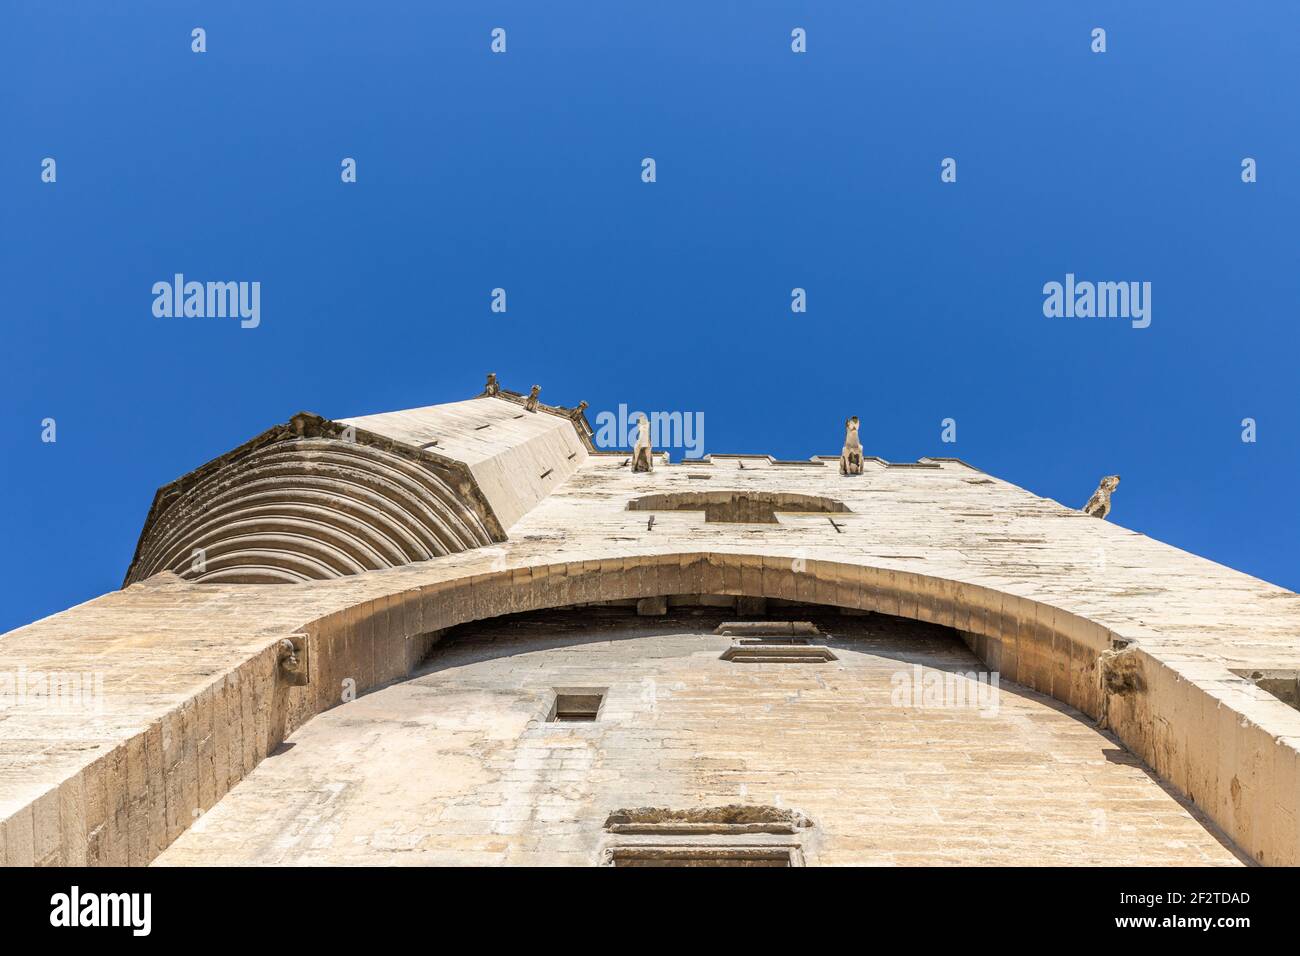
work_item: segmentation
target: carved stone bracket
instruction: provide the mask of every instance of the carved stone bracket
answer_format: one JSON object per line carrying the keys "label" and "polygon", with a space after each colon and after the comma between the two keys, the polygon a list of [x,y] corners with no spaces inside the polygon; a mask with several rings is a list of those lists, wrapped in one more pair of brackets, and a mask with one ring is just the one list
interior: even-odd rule
{"label": "carved stone bracket", "polygon": [[295,634],[277,642],[277,670],[279,677],[292,686],[303,686],[309,683],[307,660],[307,635]]}

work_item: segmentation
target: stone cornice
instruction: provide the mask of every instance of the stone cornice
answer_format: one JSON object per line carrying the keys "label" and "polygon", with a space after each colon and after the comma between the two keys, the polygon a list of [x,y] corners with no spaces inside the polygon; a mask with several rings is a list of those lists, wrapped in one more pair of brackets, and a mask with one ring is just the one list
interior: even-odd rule
{"label": "stone cornice", "polygon": [[[593,430],[585,414],[586,403],[582,402],[579,406],[572,408],[550,405],[537,400],[536,411],[565,419],[572,424],[581,442],[589,453],[599,454],[592,441]],[[486,389],[474,398],[497,398],[527,408],[528,404],[528,395],[498,386],[496,390]]]}

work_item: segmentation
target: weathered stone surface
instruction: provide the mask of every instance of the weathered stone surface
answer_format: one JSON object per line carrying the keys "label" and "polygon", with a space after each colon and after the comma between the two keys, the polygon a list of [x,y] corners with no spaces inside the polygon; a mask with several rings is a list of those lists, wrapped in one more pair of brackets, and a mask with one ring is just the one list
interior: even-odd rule
{"label": "weathered stone surface", "polygon": [[[688,594],[795,600],[918,619],[956,628],[981,659],[1007,679],[1058,699],[1105,723],[1130,750],[1205,811],[1256,861],[1298,864],[1296,759],[1300,714],[1237,672],[1300,670],[1300,596],[1035,495],[948,458],[901,466],[865,456],[861,475],[840,476],[838,456],[788,464],[760,456],[724,456],[637,473],[624,465],[627,455],[589,454],[568,415],[527,413],[514,401],[486,397],[437,410],[374,416],[368,427],[391,442],[425,442],[437,437],[420,430],[443,421],[451,432],[448,459],[463,463],[512,520],[506,542],[332,580],[280,585],[188,583],[167,572],[0,636],[0,671],[102,673],[104,694],[99,709],[11,708],[0,715],[0,822],[6,862],[96,861],[101,778],[105,805],[122,808],[125,855],[135,865],[153,858],[266,756],[314,715],[401,674],[418,661],[434,632],[463,622],[538,607]],[[699,511],[644,512],[628,509],[635,498],[696,493],[702,484],[715,493],[803,496],[843,503],[842,513],[776,513],[773,524],[710,521]],[[287,689],[276,678],[276,642],[299,633],[307,635],[311,672],[307,686]],[[1130,643],[1135,692],[1114,694],[1099,677],[1099,661],[1117,639]],[[122,749],[125,772],[101,774],[101,760]],[[214,696],[211,735],[199,702]],[[225,772],[219,772],[222,737],[216,731],[224,711]]]}
{"label": "weathered stone surface", "polygon": [[[898,676],[917,668],[939,677],[983,669],[951,630],[896,619],[830,618],[824,637],[839,659],[813,669],[775,665],[737,666],[718,659],[730,638],[712,633],[720,616],[596,620],[580,611],[471,625],[448,636],[417,675],[320,716],[294,735],[295,747],[268,759],[158,860],[163,865],[435,864],[458,863],[594,865],[621,834],[728,841],[758,833],[796,833],[809,864],[886,864],[1233,865],[1241,862],[1221,838],[1086,717],[1035,692],[1004,684],[994,706],[898,706],[893,698]],[[594,723],[545,723],[556,687],[605,687],[604,706]]]}
{"label": "weathered stone surface", "polygon": [[345,423],[417,447],[428,446],[440,455],[466,464],[503,528],[508,528],[545,498],[584,462],[588,452],[571,419],[557,415],[527,414],[526,409],[499,396],[341,420]]}
{"label": "weathered stone surface", "polygon": [[662,596],[643,598],[637,601],[636,608],[637,614],[643,616],[656,616],[666,614],[668,609],[666,597]]}

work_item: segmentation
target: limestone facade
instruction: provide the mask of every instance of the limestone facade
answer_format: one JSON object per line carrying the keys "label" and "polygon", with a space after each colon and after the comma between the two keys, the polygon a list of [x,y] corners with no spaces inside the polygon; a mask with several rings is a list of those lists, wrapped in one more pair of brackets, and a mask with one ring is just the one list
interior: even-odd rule
{"label": "limestone facade", "polygon": [[[262,583],[189,575],[181,558],[117,591],[0,636],[0,674],[98,674],[104,690],[96,708],[50,707],[32,701],[0,711],[0,858],[9,864],[147,864],[176,843],[175,862],[274,783],[273,767],[298,749],[254,771],[286,738],[321,739],[352,709],[412,706],[404,695],[438,696],[428,677],[351,700],[418,671],[449,628],[506,615],[591,603],[693,595],[782,600],[933,624],[958,633],[974,658],[1037,701],[1052,698],[1097,722],[1168,787],[1177,813],[1152,825],[1173,827],[1191,859],[1231,860],[1184,826],[1198,813],[1226,835],[1242,858],[1276,866],[1299,863],[1300,713],[1253,678],[1283,683],[1300,668],[1300,596],[1026,491],[951,458],[900,464],[865,456],[860,474],[841,475],[839,454],[796,463],[718,454],[700,462],[670,462],[657,452],[653,471],[633,471],[627,455],[595,452],[581,411],[529,404],[522,394],[504,392],[450,405],[325,423],[299,436],[290,426],[275,435],[277,462],[291,462],[283,501],[294,504],[319,448],[294,443],[359,443],[372,451],[347,458],[353,516],[372,514],[364,532],[331,517],[300,535],[271,510],[247,516],[246,532],[222,527],[227,543],[252,534],[258,546],[230,548],[246,566],[282,567],[311,554],[323,570]],[[431,549],[439,525],[427,523],[423,547],[378,547],[417,505],[423,513],[471,515],[485,534],[459,548]],[[193,526],[166,545],[173,557],[206,546],[201,524],[169,508],[223,466],[219,463],[156,503],[140,543],[144,554],[158,528]],[[1019,749],[1058,747],[1086,765],[1097,756],[1096,730],[1007,730]],[[692,664],[681,633],[627,642],[667,668]],[[845,707],[868,708],[871,663],[849,654]],[[373,568],[324,557],[371,533],[368,546],[388,556]],[[308,682],[295,686],[282,673],[278,643],[287,637],[300,645]],[[745,804],[747,793],[720,785],[709,791],[672,791],[682,799]],[[906,854],[848,842],[843,859],[911,861]],[[594,844],[585,834],[547,859],[590,862]],[[481,712],[505,732],[528,732],[508,706]],[[471,700],[462,710],[430,705],[430,721],[475,720]],[[226,501],[240,502],[239,481],[268,478],[260,468],[231,474]],[[503,850],[466,849],[468,860],[530,853],[525,842]],[[851,832],[853,819],[822,805],[816,812]],[[674,505],[660,512],[632,504],[649,495]],[[804,512],[780,510],[807,499],[835,504]],[[345,476],[330,459],[321,493]],[[529,653],[523,646],[490,666],[508,668]],[[368,481],[402,486],[401,495],[362,488]],[[599,815],[594,802],[573,819],[589,825]],[[925,752],[906,724],[899,739],[916,743],[918,768]],[[433,831],[426,846],[435,859],[447,859]],[[227,808],[213,808],[250,774]],[[1104,790],[1112,779],[1098,770],[1092,784]],[[1086,809],[1079,793],[1059,805]],[[502,753],[528,749],[519,735]],[[201,818],[204,829],[177,842]]]}
{"label": "limestone facade", "polygon": [[[979,699],[973,688],[958,707],[897,690],[914,669],[963,681],[984,669],[953,630],[884,616],[817,618],[822,643],[835,655],[834,661],[744,663],[727,656],[734,639],[714,633],[728,611],[680,606],[661,619],[637,618],[632,609],[606,617],[589,608],[478,622],[448,631],[415,675],[315,717],[164,852],[158,862],[169,865],[600,865],[622,850],[794,847],[803,865],[1235,865],[1240,862],[1224,839],[1087,718],[1042,694],[1008,685]],[[797,812],[802,825],[765,832],[731,826],[628,827],[609,822],[618,811],[632,808],[671,809],[705,822],[705,810],[738,804]],[[555,691],[588,688],[604,697],[595,720],[575,722],[548,721]]]}

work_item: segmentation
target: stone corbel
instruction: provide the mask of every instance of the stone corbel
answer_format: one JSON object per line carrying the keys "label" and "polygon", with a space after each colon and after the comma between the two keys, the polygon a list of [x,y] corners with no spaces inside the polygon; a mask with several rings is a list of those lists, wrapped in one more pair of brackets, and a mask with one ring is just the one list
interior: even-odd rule
{"label": "stone corbel", "polygon": [[307,636],[303,634],[295,634],[277,641],[277,675],[291,686],[303,686],[309,683],[307,660]]}

